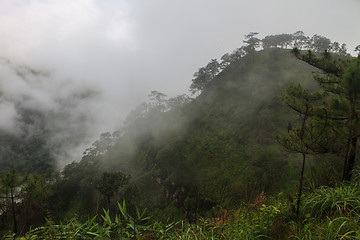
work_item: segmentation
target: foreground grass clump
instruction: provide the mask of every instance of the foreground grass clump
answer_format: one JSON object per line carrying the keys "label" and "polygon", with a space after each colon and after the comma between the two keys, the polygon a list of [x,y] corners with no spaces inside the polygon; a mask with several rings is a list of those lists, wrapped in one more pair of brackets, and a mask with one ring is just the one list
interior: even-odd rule
{"label": "foreground grass clump", "polygon": [[[134,217],[128,214],[125,203],[118,205],[120,214],[112,217],[106,209],[100,219],[95,217],[81,224],[75,217],[65,223],[57,224],[48,219],[46,225],[29,231],[25,236],[17,239],[252,239],[256,237],[265,237],[269,238],[273,237],[275,226],[281,215],[280,211],[276,206],[262,204],[259,208],[249,208],[245,206],[235,211],[218,210],[221,212],[220,217],[209,219],[201,219],[196,223],[190,223],[182,221],[169,223],[165,223],[150,221],[150,217],[145,217],[145,212],[141,212],[137,209]],[[7,239],[13,239],[14,235],[8,235]]]}
{"label": "foreground grass clump", "polygon": [[343,184],[334,188],[326,187],[322,187],[305,196],[301,210],[301,214],[298,219],[290,221],[290,226],[292,230],[292,239],[360,239],[360,189],[359,184],[355,183]]}
{"label": "foreground grass clump", "polygon": [[335,188],[323,187],[319,188],[314,192],[307,196],[306,200],[304,203],[303,211],[305,211],[315,217],[328,216],[328,215],[341,217],[346,216],[358,216],[360,213],[360,202],[359,189],[358,185],[352,184],[347,185],[341,185]]}
{"label": "foreground grass clump", "polygon": [[[128,211],[124,202],[118,205],[120,213],[113,215],[106,210],[102,216],[90,219],[83,223],[74,218],[64,223],[58,224],[48,220],[46,225],[29,231],[25,236],[15,239],[148,239],[224,239],[354,239],[360,239],[360,206],[359,185],[355,184],[340,185],[335,188],[321,188],[316,190],[304,197],[300,215],[296,217],[287,200],[281,196],[254,204],[244,205],[238,209],[230,211],[218,208],[218,217],[205,219],[200,219],[195,223],[190,223],[183,221],[166,223],[154,221],[147,217],[145,211],[141,212],[137,208],[131,216]],[[14,235],[8,235],[6,239],[14,239]]]}

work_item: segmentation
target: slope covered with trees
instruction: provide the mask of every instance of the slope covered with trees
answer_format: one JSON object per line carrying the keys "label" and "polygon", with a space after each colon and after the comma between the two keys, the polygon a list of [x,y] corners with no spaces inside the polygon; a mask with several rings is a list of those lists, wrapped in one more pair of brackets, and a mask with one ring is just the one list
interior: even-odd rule
{"label": "slope covered with trees", "polygon": [[[299,170],[302,160],[296,155],[286,151],[276,140],[277,135],[287,132],[289,123],[295,125],[299,117],[282,102],[279,96],[290,84],[300,83],[313,90],[319,89],[311,74],[316,69],[295,57],[290,51],[276,48],[265,50],[248,55],[232,63],[214,78],[196,99],[175,108],[167,108],[165,96],[160,95],[147,105],[143,105],[132,113],[132,119],[120,132],[104,135],[84,157],[80,163],[74,163],[64,168],[64,173],[72,172],[68,179],[74,179],[79,188],[70,198],[81,199],[81,190],[89,189],[85,198],[91,202],[84,206],[95,206],[105,197],[95,193],[96,186],[91,190],[88,183],[93,181],[95,174],[88,170],[92,168],[99,172],[99,180],[101,171],[124,172],[132,177],[129,184],[113,195],[111,202],[114,210],[117,202],[124,198],[138,206],[145,206],[162,213],[168,211],[169,215],[193,219],[217,207],[233,207],[245,202],[251,202],[262,193],[271,195],[286,190],[290,195],[297,190]],[[334,182],[342,176],[335,166],[332,172],[322,173],[323,177],[314,180],[316,185],[326,181]],[[332,156],[311,164],[315,165],[341,164],[337,156]]]}
{"label": "slope covered with trees", "polygon": [[[37,209],[41,212],[48,211],[54,222],[72,218],[76,214],[82,222],[89,217],[102,215],[103,223],[111,220],[119,210],[126,221],[136,221],[127,215],[125,205],[117,204],[126,201],[127,213],[137,215],[139,222],[145,221],[137,208],[148,208],[151,215],[161,221],[185,219],[193,223],[201,217],[224,216],[224,209],[241,208],[244,212],[248,205],[249,215],[258,213],[258,220],[267,219],[259,233],[271,234],[269,228],[278,221],[279,212],[289,205],[287,217],[292,218],[296,207],[298,216],[302,214],[300,199],[302,190],[322,186],[336,186],[342,179],[349,180],[356,164],[356,140],[358,136],[357,105],[357,80],[358,72],[356,59],[346,54],[346,47],[319,35],[308,37],[301,32],[293,34],[279,34],[259,39],[256,32],[245,36],[244,45],[230,54],[225,54],[220,61],[213,59],[204,67],[194,74],[190,90],[196,97],[181,95],[171,98],[158,91],[151,91],[148,103],[142,104],[130,113],[121,129],[112,133],[105,133],[85,151],[81,160],[67,165],[59,172],[47,173],[46,179],[33,174],[24,179],[14,171],[4,174],[2,183],[4,204],[0,221],[9,230],[13,224],[8,219],[15,220],[26,229],[30,220],[34,225],[42,223],[40,218],[30,215]],[[11,177],[23,180],[19,185],[22,189],[14,187],[6,182]],[[272,202],[272,206],[261,205],[272,196],[279,196],[279,204]],[[309,209],[310,194],[302,204]],[[14,194],[23,200],[14,205]],[[246,216],[238,221],[251,225]],[[47,145],[39,143],[40,150]],[[89,225],[96,224],[94,218]]]}

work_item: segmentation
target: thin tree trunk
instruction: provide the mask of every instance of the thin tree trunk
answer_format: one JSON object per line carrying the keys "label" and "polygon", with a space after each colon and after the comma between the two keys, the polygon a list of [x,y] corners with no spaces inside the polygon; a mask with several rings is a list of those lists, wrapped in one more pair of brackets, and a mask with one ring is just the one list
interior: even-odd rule
{"label": "thin tree trunk", "polygon": [[302,192],[303,180],[304,170],[305,170],[306,154],[304,153],[302,153],[303,158],[302,165],[300,180],[298,196],[297,203],[296,215],[298,218],[299,214],[300,204]]}
{"label": "thin tree trunk", "polygon": [[302,121],[302,125],[300,130],[300,134],[299,136],[301,143],[301,149],[303,158],[302,162],[302,166],[301,171],[299,188],[297,205],[296,214],[297,218],[299,215],[300,203],[301,199],[303,182],[303,177],[305,168],[306,158],[306,151],[304,148],[304,144],[303,142],[304,138],[305,124],[307,120],[308,116],[308,111],[309,107],[307,105],[305,110],[304,117]]}
{"label": "thin tree trunk", "polygon": [[350,181],[351,179],[352,172],[354,165],[356,155],[356,151],[357,137],[354,137],[353,128],[353,119],[356,119],[356,112],[354,108],[354,101],[350,101],[351,103],[352,108],[352,112],[349,118],[348,123],[348,139],[346,153],[344,163],[343,174],[342,181]]}
{"label": "thin tree trunk", "polygon": [[351,150],[351,154],[349,158],[348,165],[348,181],[350,181],[352,176],[353,171],[355,162],[356,154],[357,139],[358,138],[354,137],[351,142],[352,147]]}
{"label": "thin tree trunk", "polygon": [[352,176],[352,173],[354,166],[356,154],[357,137],[353,137],[350,141],[349,145],[349,149],[348,153],[344,162],[343,179],[343,181],[350,181]]}
{"label": "thin tree trunk", "polygon": [[12,207],[13,223],[13,231],[16,236],[17,233],[17,223],[15,209],[15,203],[14,199],[13,188],[11,188],[11,201]]}

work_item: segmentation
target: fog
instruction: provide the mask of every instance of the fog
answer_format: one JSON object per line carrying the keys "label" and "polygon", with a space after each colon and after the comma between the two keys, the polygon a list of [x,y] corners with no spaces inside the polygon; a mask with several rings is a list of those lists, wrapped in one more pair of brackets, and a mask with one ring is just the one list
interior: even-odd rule
{"label": "fog", "polygon": [[194,73],[212,58],[220,58],[223,54],[241,46],[244,36],[251,31],[258,31],[261,37],[272,34],[291,33],[301,30],[307,35],[319,34],[341,43],[346,43],[350,53],[354,54],[353,49],[359,44],[360,34],[358,28],[360,4],[359,0],[277,1],[260,0],[253,3],[248,1],[230,0],[219,1],[211,0],[182,1],[178,0],[124,0],[120,1],[80,0],[75,1],[67,0],[9,0],[0,2],[0,90],[1,94],[0,109],[0,129],[15,134],[22,134],[19,120],[19,108],[34,109],[45,113],[48,128],[53,130],[52,142],[56,146],[70,138],[78,138],[75,144],[66,144],[60,147],[56,154],[62,165],[80,158],[83,150],[103,132],[116,130],[129,112],[146,99],[151,90],[156,90],[171,96],[187,93]]}

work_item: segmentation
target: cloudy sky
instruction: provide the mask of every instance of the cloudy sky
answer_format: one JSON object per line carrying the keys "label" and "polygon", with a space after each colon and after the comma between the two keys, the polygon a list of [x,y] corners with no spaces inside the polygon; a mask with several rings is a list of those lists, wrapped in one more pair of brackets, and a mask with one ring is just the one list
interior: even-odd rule
{"label": "cloudy sky", "polygon": [[[259,32],[261,37],[268,35],[282,33],[292,33],[301,30],[310,36],[316,33],[327,37],[334,41],[347,44],[349,52],[353,54],[354,47],[360,43],[359,25],[360,21],[360,0],[260,0],[254,1],[232,0],[11,0],[0,0],[0,56],[20,65],[24,65],[51,73],[47,84],[42,89],[50,94],[49,98],[57,94],[57,90],[62,83],[74,88],[95,89],[102,94],[97,103],[97,116],[103,116],[96,120],[100,127],[92,128],[98,131],[111,131],[131,109],[146,99],[148,93],[154,89],[172,96],[188,92],[193,73],[208,63],[211,58],[218,58],[240,46],[245,35],[253,30]],[[6,84],[11,84],[12,78],[8,76]]]}

